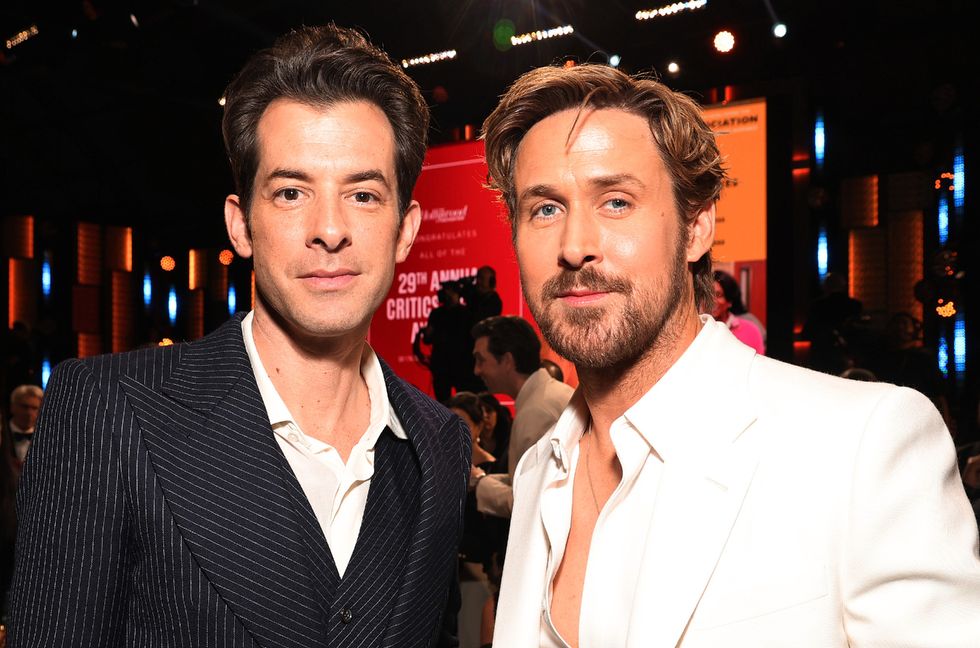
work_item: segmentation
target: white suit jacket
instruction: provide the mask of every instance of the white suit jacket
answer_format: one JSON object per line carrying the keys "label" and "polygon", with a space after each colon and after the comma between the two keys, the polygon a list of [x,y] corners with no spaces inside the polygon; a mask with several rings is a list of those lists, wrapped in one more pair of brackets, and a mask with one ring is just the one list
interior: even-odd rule
{"label": "white suit jacket", "polygon": [[[776,647],[827,648],[848,646],[937,648],[980,647],[980,565],[976,522],[959,478],[952,441],[935,407],[918,392],[889,385],[845,381],[765,358],[736,340],[724,325],[708,319],[694,343],[651,391],[658,390],[655,409],[644,413],[655,419],[655,449],[664,463],[651,520],[637,520],[636,532],[646,534],[646,552],[635,557],[640,576],[628,622],[628,648]],[[542,526],[538,495],[559,470],[548,434],[524,456],[515,474],[515,503],[495,629],[495,648],[529,648],[538,646],[549,549]],[[583,401],[576,396],[562,417],[575,416]],[[695,436],[698,443],[671,443],[680,435]]]}

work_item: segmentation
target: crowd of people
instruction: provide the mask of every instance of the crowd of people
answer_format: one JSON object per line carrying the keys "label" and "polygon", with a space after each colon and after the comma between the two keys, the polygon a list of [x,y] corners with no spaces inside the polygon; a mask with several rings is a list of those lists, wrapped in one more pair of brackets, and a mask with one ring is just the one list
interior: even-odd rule
{"label": "crowd of people", "polygon": [[[36,431],[31,430],[40,395],[26,388],[2,441],[7,466],[28,458],[17,489],[17,547],[8,613],[12,646],[436,646],[467,645],[458,618],[466,579],[484,578],[493,592],[482,601],[476,643],[499,648],[777,646],[973,646],[980,635],[980,563],[977,525],[956,467],[951,434],[933,403],[914,390],[880,382],[849,381],[766,358],[764,332],[747,316],[731,277],[712,270],[716,204],[727,175],[715,139],[694,101],[654,80],[602,65],[537,68],[518,77],[482,126],[490,183],[507,208],[526,301],[545,341],[576,368],[575,391],[542,366],[541,341],[530,322],[502,311],[489,267],[467,285],[448,285],[426,328],[442,406],[399,378],[365,341],[370,322],[392,283],[395,264],[407,258],[423,218],[411,194],[425,155],[428,109],[414,80],[357,31],[330,26],[299,28],[249,59],[225,92],[223,135],[237,190],[224,203],[228,235],[239,256],[254,259],[255,305],[196,342],[63,362],[52,374]],[[967,457],[968,484],[980,467]],[[511,414],[494,395],[514,399]]]}

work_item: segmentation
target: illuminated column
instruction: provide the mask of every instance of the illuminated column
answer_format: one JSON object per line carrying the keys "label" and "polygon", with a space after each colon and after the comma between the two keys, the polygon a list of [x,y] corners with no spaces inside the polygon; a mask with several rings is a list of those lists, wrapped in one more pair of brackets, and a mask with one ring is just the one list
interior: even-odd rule
{"label": "illuminated column", "polygon": [[73,289],[73,329],[76,333],[77,355],[82,358],[103,353],[101,318],[101,294],[103,262],[103,252],[101,228],[98,224],[79,222],[77,226],[76,248],[77,254],[77,266],[76,283]]}
{"label": "illuminated column", "polygon": [[33,325],[37,315],[37,296],[39,291],[35,285],[34,236],[34,216],[15,216],[5,219],[3,230],[3,254],[7,257],[8,283],[8,328],[18,321]]}
{"label": "illuminated column", "polygon": [[134,345],[137,305],[132,267],[132,227],[108,227],[106,231],[106,266],[111,274],[111,319],[110,323],[112,352],[130,351]]}
{"label": "illuminated column", "polygon": [[191,249],[188,254],[188,295],[185,302],[187,329],[187,338],[191,340],[203,337],[204,333],[204,318],[205,290],[207,278],[207,257],[206,250],[200,249]]}

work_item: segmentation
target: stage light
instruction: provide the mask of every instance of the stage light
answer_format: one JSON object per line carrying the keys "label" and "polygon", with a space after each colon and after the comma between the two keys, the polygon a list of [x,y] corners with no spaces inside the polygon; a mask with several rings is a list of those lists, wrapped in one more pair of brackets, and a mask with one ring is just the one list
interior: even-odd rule
{"label": "stage light", "polygon": [[668,72],[673,75],[677,75],[680,70],[679,64],[675,61],[670,61],[667,66]]}
{"label": "stage light", "polygon": [[174,345],[174,341],[170,338],[164,337],[158,342],[158,346],[162,347]]}
{"label": "stage light", "polygon": [[822,170],[824,161],[825,149],[825,129],[824,118],[821,112],[817,112],[814,129],[814,151],[817,169]]}
{"label": "stage light", "polygon": [[937,307],[935,308],[936,312],[940,317],[947,318],[952,317],[958,313],[954,301],[945,301],[939,298]]}
{"label": "stage light", "polygon": [[41,385],[42,389],[46,389],[48,381],[50,377],[51,371],[51,364],[49,359],[45,357],[42,362],[41,369]]}
{"label": "stage light", "polygon": [[38,35],[39,31],[37,25],[33,25],[21,31],[7,39],[5,43],[8,50],[21,44],[33,37]]}
{"label": "stage light", "polygon": [[50,297],[52,284],[50,257],[49,253],[44,253],[44,259],[42,263],[41,282],[43,295],[46,299]]}
{"label": "stage light", "polygon": [[169,292],[168,301],[168,316],[171,325],[175,326],[178,312],[178,302],[176,292],[174,287],[171,287]]}
{"label": "stage light", "polygon": [[953,169],[953,185],[951,188],[953,191],[953,203],[957,216],[962,215],[962,211],[964,202],[965,184],[965,166],[964,155],[961,147],[957,146],[954,156]]}
{"label": "stage light", "polygon": [[515,26],[513,22],[507,19],[500,19],[494,26],[492,34],[492,38],[495,46],[499,51],[504,51],[508,50],[513,46],[511,40],[514,36],[516,32]]}
{"label": "stage light", "polygon": [[173,271],[176,267],[176,263],[174,258],[170,256],[163,256],[160,261],[160,265],[161,269],[167,272]]}
{"label": "stage light", "polygon": [[454,49],[433,53],[427,54],[409,59],[403,59],[401,62],[403,68],[407,68],[425,64],[429,64],[445,60],[454,59],[457,55],[457,51]]}
{"label": "stage light", "polygon": [[515,46],[572,34],[574,30],[573,26],[569,25],[564,25],[545,30],[538,30],[517,36],[510,37],[510,43]]}
{"label": "stage light", "polygon": [[219,98],[218,102],[219,106],[220,106],[224,107],[226,104],[226,98],[223,96]]}
{"label": "stage light", "polygon": [[78,35],[78,30],[73,28],[71,31],[71,37],[72,39],[76,39]]}
{"label": "stage light", "polygon": [[143,281],[143,290],[142,288],[144,306],[148,308],[150,307],[152,298],[152,281],[148,271],[144,274]]}
{"label": "stage light", "polygon": [[959,378],[962,377],[966,367],[966,337],[965,322],[962,314],[958,314],[954,326],[953,350],[954,366]]}
{"label": "stage light", "polygon": [[227,266],[233,262],[234,258],[234,253],[229,249],[224,249],[219,253],[218,258],[220,264]]}
{"label": "stage light", "polygon": [[782,38],[786,36],[787,32],[787,26],[783,23],[780,22],[775,24],[772,29],[773,35],[777,38]]}
{"label": "stage light", "polygon": [[609,56],[608,61],[610,66],[614,67],[618,67],[621,62],[621,56],[617,54],[612,54],[614,55]]}
{"label": "stage light", "polygon": [[643,10],[637,11],[635,15],[636,20],[648,20],[659,17],[671,15],[681,12],[703,8],[707,4],[707,0],[689,0],[682,2],[676,2],[657,9]]}
{"label": "stage light", "polygon": [[828,271],[829,250],[827,233],[825,226],[820,226],[817,245],[817,260],[818,274],[821,282],[826,278]]}
{"label": "stage light", "polygon": [[944,377],[948,377],[948,364],[949,356],[948,343],[945,335],[940,335],[939,340],[937,354],[937,364],[940,371]]}
{"label": "stage light", "polygon": [[722,53],[728,53],[734,48],[735,42],[735,37],[730,31],[724,30],[716,34],[713,41],[715,49]]}
{"label": "stage light", "polygon": [[946,193],[940,193],[938,203],[938,213],[937,218],[939,245],[946,245],[949,234],[949,216],[948,201]]}
{"label": "stage light", "polygon": [[237,310],[237,293],[234,285],[229,285],[228,292],[227,300],[229,316],[233,316]]}
{"label": "stage light", "polygon": [[134,13],[133,15],[132,12],[129,16],[131,22],[135,28],[139,28],[140,26],[137,18]]}

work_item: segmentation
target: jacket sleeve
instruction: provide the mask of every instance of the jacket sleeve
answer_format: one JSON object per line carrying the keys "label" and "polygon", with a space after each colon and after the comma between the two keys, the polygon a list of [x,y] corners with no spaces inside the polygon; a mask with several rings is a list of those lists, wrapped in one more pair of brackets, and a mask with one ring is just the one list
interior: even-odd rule
{"label": "jacket sleeve", "polygon": [[978,557],[978,530],[957,470],[955,452],[950,435],[934,406],[918,392],[897,387],[886,392],[867,421],[854,462],[850,505],[847,515],[840,576],[844,598],[844,624],[851,646],[929,646],[933,648],[965,648],[980,645],[980,561]]}
{"label": "jacket sleeve", "polygon": [[19,524],[12,591],[9,645],[15,648],[73,646],[97,647],[122,645],[126,599],[127,532],[119,466],[118,442],[113,436],[114,417],[88,366],[74,359],[59,366],[51,376],[26,467],[19,488],[17,506]]}

